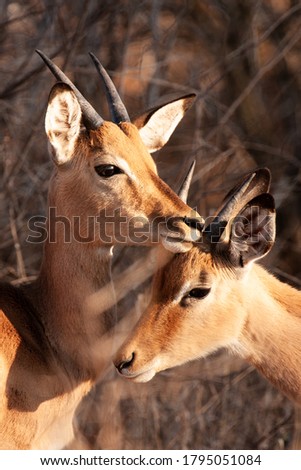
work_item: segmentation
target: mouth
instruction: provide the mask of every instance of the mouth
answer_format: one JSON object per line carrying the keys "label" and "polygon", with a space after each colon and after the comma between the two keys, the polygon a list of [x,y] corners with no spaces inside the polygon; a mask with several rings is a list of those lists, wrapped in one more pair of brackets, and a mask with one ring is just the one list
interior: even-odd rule
{"label": "mouth", "polygon": [[127,380],[132,381],[138,383],[144,383],[149,381],[153,378],[156,373],[156,371],[152,369],[146,370],[147,371],[138,372],[134,373],[127,370],[121,372],[117,369],[119,375],[123,378]]}
{"label": "mouth", "polygon": [[184,252],[188,251],[192,247],[192,243],[189,241],[184,241],[186,240],[182,238],[184,237],[171,236],[170,234],[161,234],[161,238],[163,246],[168,250],[176,253],[180,252]]}
{"label": "mouth", "polygon": [[165,229],[161,229],[163,230],[160,230],[160,235],[161,237],[171,241],[180,242],[190,241],[190,239],[188,240],[185,239],[185,235],[179,231],[176,232],[176,231],[173,232]]}

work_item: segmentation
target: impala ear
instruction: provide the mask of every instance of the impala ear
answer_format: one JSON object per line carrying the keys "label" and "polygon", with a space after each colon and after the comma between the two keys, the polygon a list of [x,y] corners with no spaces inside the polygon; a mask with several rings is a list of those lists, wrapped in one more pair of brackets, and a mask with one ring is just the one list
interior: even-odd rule
{"label": "impala ear", "polygon": [[151,109],[132,121],[136,126],[145,145],[151,154],[164,146],[183,117],[185,113],[193,103],[196,97],[196,94],[189,94],[165,104]]}
{"label": "impala ear", "polygon": [[227,256],[236,267],[245,267],[249,262],[254,261],[265,256],[269,252],[273,245],[275,240],[275,206],[273,197],[269,193],[264,193],[251,200],[240,212],[233,220],[231,226],[229,243],[227,249]]}
{"label": "impala ear", "polygon": [[81,119],[82,115],[80,106],[74,93],[69,85],[59,82],[53,86],[49,96],[48,104],[45,121],[45,127],[48,138],[52,148],[52,155],[56,164],[60,165],[65,163],[71,159],[73,155],[76,141],[80,133]]}

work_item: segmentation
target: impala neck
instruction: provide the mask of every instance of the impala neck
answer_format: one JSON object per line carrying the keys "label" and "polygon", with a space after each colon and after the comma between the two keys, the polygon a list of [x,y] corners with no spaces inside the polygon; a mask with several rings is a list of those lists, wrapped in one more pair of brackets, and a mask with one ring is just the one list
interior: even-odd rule
{"label": "impala neck", "polygon": [[292,399],[301,402],[301,293],[276,279],[259,266],[255,266],[252,270],[252,283],[246,288],[249,290],[248,313],[241,341],[244,357],[256,367],[263,375]]}
{"label": "impala neck", "polygon": [[[85,371],[88,376],[98,376],[107,363],[112,352],[109,346],[110,332],[115,320],[115,297],[111,277],[111,269],[112,247],[98,247],[91,244],[74,242],[64,243],[59,233],[56,242],[52,243],[46,241],[40,275],[36,283],[36,294],[40,300],[40,307],[38,311],[42,312],[41,320],[44,325],[46,333],[50,342],[67,367],[66,360],[72,363],[73,369]],[[102,288],[102,303],[97,305],[91,305],[89,301],[91,295],[99,291]]]}

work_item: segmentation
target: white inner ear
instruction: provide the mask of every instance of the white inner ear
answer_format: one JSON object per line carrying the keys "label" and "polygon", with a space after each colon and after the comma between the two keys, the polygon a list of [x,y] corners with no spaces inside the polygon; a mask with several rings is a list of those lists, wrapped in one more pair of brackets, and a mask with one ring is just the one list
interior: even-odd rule
{"label": "white inner ear", "polygon": [[45,127],[48,138],[53,150],[53,158],[58,165],[65,163],[71,159],[74,153],[75,144],[80,131],[81,115],[81,111],[80,106],[73,92],[68,90],[64,90],[57,93],[49,102],[46,114],[45,123]]}
{"label": "white inner ear", "polygon": [[166,105],[154,112],[144,126],[139,131],[141,138],[148,149],[150,153],[157,151],[165,145],[169,139],[176,127],[184,116],[186,110],[185,105],[185,99],[181,99]]}

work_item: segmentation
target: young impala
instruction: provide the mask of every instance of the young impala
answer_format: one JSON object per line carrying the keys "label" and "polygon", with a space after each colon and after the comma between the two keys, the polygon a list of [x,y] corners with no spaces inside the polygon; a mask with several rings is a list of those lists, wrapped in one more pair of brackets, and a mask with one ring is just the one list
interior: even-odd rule
{"label": "young impala", "polygon": [[[194,95],[188,95],[145,113],[134,123],[130,122],[127,112],[107,74],[93,55],[93,59],[104,83],[114,122],[104,121],[69,80],[43,53],[38,52],[60,82],[54,85],[50,94],[46,116],[46,130],[51,147],[55,169],[50,183],[48,226],[40,274],[35,282],[17,287],[4,283],[0,283],[0,446],[4,449],[33,449],[60,448],[72,438],[72,419],[76,408],[82,398],[90,389],[107,365],[111,350],[105,341],[105,335],[113,325],[114,292],[111,284],[110,267],[113,246],[118,243],[133,244],[141,241],[135,237],[135,223],[139,220],[140,236],[142,227],[146,235],[142,242],[148,246],[159,240],[171,251],[181,251],[191,247],[190,229],[184,221],[191,211],[158,176],[155,164],[149,153],[159,149],[167,140],[194,99]],[[104,298],[97,309],[88,309],[87,299],[102,288]],[[104,345],[100,347],[102,337]]]}
{"label": "young impala", "polygon": [[223,207],[213,219],[201,228],[201,237],[189,252],[174,255],[171,261],[156,274],[151,303],[135,328],[116,355],[114,363],[122,377],[138,382],[145,382],[151,379],[157,372],[209,354],[218,349],[224,347],[244,358],[252,364],[271,382],[296,402],[301,402],[301,292],[279,281],[255,262],[269,252],[274,242],[275,234],[275,213],[273,197],[268,193],[270,179],[268,170],[262,169],[250,175],[230,193]]}

